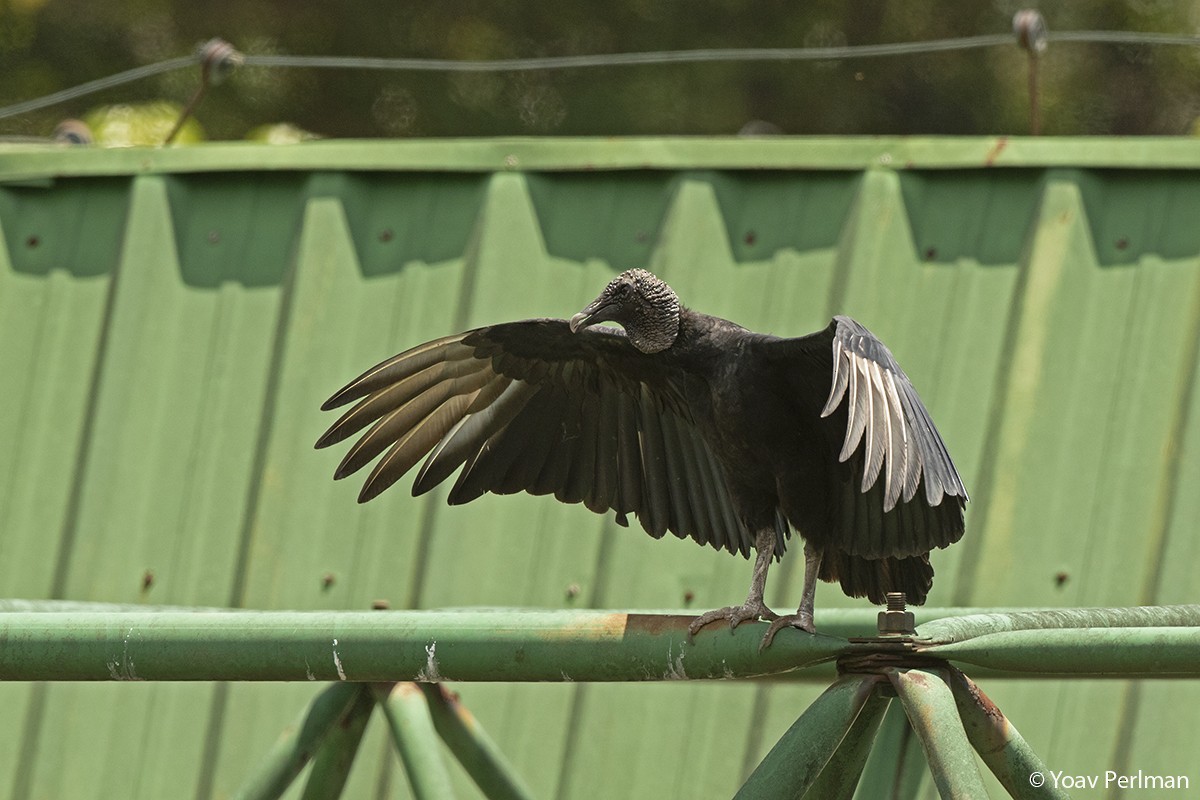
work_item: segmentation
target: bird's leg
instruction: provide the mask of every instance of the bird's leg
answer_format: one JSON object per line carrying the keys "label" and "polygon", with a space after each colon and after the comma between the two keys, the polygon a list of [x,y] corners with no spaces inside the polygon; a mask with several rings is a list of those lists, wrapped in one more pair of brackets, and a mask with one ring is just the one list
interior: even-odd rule
{"label": "bird's leg", "polygon": [[774,620],[778,616],[766,606],[763,599],[767,574],[774,551],[776,534],[773,528],[764,528],[758,534],[755,541],[756,557],[750,589],[745,603],[740,606],[732,606],[711,611],[699,616],[689,625],[688,634],[689,641],[702,628],[715,621],[724,619],[729,621],[731,631],[744,621],[763,619]]}
{"label": "bird's leg", "polygon": [[791,626],[813,634],[816,633],[813,618],[815,593],[818,575],[822,559],[822,552],[806,541],[804,549],[805,559],[805,574],[801,601],[796,614],[777,617],[771,624],[760,645],[760,651],[769,646],[778,631],[785,627]]}

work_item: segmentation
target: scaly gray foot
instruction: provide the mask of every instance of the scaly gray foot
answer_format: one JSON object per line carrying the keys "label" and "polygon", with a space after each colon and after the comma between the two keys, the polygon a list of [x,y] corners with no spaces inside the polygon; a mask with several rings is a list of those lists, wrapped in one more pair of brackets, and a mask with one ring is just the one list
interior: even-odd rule
{"label": "scaly gray foot", "polygon": [[791,627],[806,631],[811,634],[816,634],[812,613],[797,613],[776,617],[769,627],[760,644],[759,648],[760,652],[770,646],[776,634],[785,627]]}
{"label": "scaly gray foot", "polygon": [[778,615],[761,602],[748,602],[742,605],[727,607],[711,611],[699,616],[688,627],[688,637],[689,641],[704,627],[718,620],[728,620],[731,632],[741,623],[760,619],[771,620],[776,620]]}

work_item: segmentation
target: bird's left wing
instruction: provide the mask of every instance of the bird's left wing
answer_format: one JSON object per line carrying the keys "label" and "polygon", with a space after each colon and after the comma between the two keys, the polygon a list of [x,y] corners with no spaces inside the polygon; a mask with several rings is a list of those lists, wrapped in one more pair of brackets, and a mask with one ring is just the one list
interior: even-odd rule
{"label": "bird's left wing", "polygon": [[684,397],[686,376],[661,357],[638,352],[621,332],[599,327],[571,334],[566,321],[544,319],[488,326],[420,345],[379,364],[340,390],[322,406],[326,411],[358,400],[316,443],[319,448],[341,441],[371,426],[351,448],[336,471],[335,479],[350,475],[380,456],[359,496],[360,503],[373,498],[425,459],[414,480],[413,495],[425,493],[462,467],[448,497],[450,504],[466,503],[485,492],[551,494],[563,502],[582,503],[595,512],[635,513],[647,533],[660,538],[667,530],[717,548],[748,554],[753,540],[735,516],[722,469],[694,422]]}
{"label": "bird's left wing", "polygon": [[912,501],[923,478],[927,503],[937,507],[947,495],[962,503],[969,497],[941,437],[914,386],[884,344],[862,325],[850,317],[837,316],[825,330],[798,339],[782,340],[783,345],[800,347],[828,365],[829,391],[819,415],[829,418],[845,401],[846,425],[838,459],[846,463],[862,445],[861,492],[867,493],[880,478],[883,482],[883,511],[889,512],[899,503]]}

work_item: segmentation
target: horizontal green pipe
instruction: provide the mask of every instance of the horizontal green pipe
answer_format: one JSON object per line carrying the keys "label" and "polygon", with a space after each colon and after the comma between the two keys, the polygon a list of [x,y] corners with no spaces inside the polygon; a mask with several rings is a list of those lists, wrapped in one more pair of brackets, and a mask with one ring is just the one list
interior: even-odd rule
{"label": "horizontal green pipe", "polygon": [[785,671],[835,658],[848,644],[841,638],[790,631],[760,655],[758,648],[766,623],[742,624],[734,633],[719,625],[701,632],[691,644],[685,640],[690,617],[595,611],[502,611],[473,609],[458,611],[279,612],[94,612],[60,613],[28,612],[0,614],[0,680],[68,680],[443,681],[643,681],[709,678],[740,678]]}
{"label": "horizontal green pipe", "polygon": [[686,169],[857,170],[878,167],[931,169],[995,167],[1071,167],[1200,169],[1200,149],[1188,137],[780,137],[747,139],[740,137],[530,137],[402,140],[325,140],[280,147],[250,142],[217,142],[174,148],[65,148],[55,145],[18,144],[0,145],[0,181],[91,175],[283,170],[420,171],[490,172],[497,171],[587,171],[613,169]]}
{"label": "horizontal green pipe", "polygon": [[1036,610],[1029,609],[995,610],[955,615],[941,615],[937,620],[926,615],[916,629],[917,637],[940,643],[960,641],[987,634],[1025,630],[1107,628],[1200,627],[1200,605],[1176,605],[1121,608],[1071,608]]}
{"label": "horizontal green pipe", "polygon": [[[173,612],[206,613],[222,612],[257,613],[252,609],[167,605],[123,604],[92,601],[0,598],[0,614],[15,612],[59,613],[64,612]],[[876,636],[879,607],[857,605],[852,607],[829,607],[817,609],[815,619],[819,631],[824,634],[843,638]],[[1032,609],[966,607],[912,607],[918,623],[924,624],[946,618],[1007,613],[1026,613]],[[635,611],[620,609],[609,609],[613,613],[636,613],[646,615],[687,616],[699,613],[696,609],[640,609]],[[504,608],[488,607],[487,612],[546,613],[546,609],[513,607]],[[469,612],[475,610],[468,608],[451,608],[447,609],[432,609],[425,612]],[[786,628],[779,636],[801,635]],[[704,630],[716,630],[719,626],[714,625]]]}
{"label": "horizontal green pipe", "polygon": [[1017,673],[1081,677],[1150,677],[1163,678],[1200,677],[1200,628],[1109,628],[1012,631],[982,635],[962,641],[922,648],[921,654],[947,659],[960,665],[967,664]]}

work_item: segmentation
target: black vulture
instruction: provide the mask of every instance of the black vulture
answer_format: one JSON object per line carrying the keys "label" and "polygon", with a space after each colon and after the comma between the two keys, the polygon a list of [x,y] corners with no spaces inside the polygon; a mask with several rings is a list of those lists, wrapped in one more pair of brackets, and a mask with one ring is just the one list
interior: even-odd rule
{"label": "black vulture", "polygon": [[[761,334],[682,306],[671,287],[647,271],[633,268],[611,281],[597,299],[568,320],[534,319],[487,326],[421,344],[377,365],[336,393],[323,406],[324,411],[357,401],[316,443],[322,449],[372,426],[351,448],[335,472],[336,480],[352,474],[382,454],[359,494],[359,503],[375,497],[424,459],[411,490],[420,496],[460,469],[448,496],[449,504],[467,503],[486,492],[548,494],[599,513],[613,511],[621,525],[632,512],[652,538],[672,534],[747,557],[757,552],[746,603],[703,614],[689,627],[692,634],[711,621],[772,620],[764,645],[786,624],[812,632],[815,579],[840,583],[845,594],[883,604],[887,592],[904,592],[909,603],[923,603],[932,584],[931,549],[947,546],[962,537],[967,493],[936,427],[911,383],[882,342],[850,317],[838,316],[824,330],[794,339]],[[792,528],[804,539],[805,579],[798,614],[779,617],[762,600],[771,558],[781,558]],[[607,321],[622,327],[594,327]]]}

